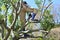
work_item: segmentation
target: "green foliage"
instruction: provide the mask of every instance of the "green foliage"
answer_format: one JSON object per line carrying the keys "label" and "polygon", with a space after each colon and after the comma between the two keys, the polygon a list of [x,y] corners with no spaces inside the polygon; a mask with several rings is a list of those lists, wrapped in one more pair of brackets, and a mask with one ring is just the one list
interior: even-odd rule
{"label": "green foliage", "polygon": [[41,21],[41,26],[44,28],[42,29],[49,30],[54,27],[53,15],[50,14],[49,10],[48,9],[44,15],[43,14],[43,19]]}
{"label": "green foliage", "polygon": [[43,1],[41,0],[35,0],[35,2],[38,7],[39,9]]}
{"label": "green foliage", "polygon": [[38,38],[37,40],[44,40],[42,38]]}
{"label": "green foliage", "polygon": [[[48,11],[44,14],[44,16],[43,16],[43,20],[41,20],[41,25],[44,29],[49,30],[54,26],[54,23],[53,23],[53,16],[52,15],[50,15],[50,11]],[[8,10],[12,5],[11,5],[11,1],[14,5],[17,1],[19,1],[19,0],[0,0],[0,4],[1,4],[0,6],[1,6],[1,10],[4,10],[5,11],[7,9],[7,6],[6,5],[8,4],[8,6],[10,6],[10,7],[8,7]],[[17,32],[21,25],[24,23],[19,23],[20,21],[17,20],[14,26],[15,27],[14,34],[15,34],[15,36],[19,37],[19,34]],[[9,22],[11,24],[13,20],[13,14],[9,14],[7,13],[9,11],[7,10],[6,14],[8,14],[8,16],[7,17],[8,19],[7,19]],[[40,7],[43,1],[42,0],[35,0],[35,2],[39,8]],[[2,15],[0,14],[0,20],[2,20],[4,18],[4,15]],[[7,31],[4,29],[4,36],[6,35]],[[42,38],[39,38],[38,40],[42,40]],[[12,10],[13,10],[13,7]],[[2,6],[1,5],[2,5]]]}
{"label": "green foliage", "polygon": [[42,0],[35,0],[36,5],[37,4],[41,4],[42,2]]}
{"label": "green foliage", "polygon": [[1,10],[5,10],[4,11],[6,10],[6,6],[4,4],[1,6]]}
{"label": "green foliage", "polygon": [[[53,15],[50,14],[51,11],[50,11],[50,9],[49,10],[44,10],[44,7],[46,3],[46,1],[48,1],[48,4],[49,4],[49,2],[51,2],[52,0],[35,0],[35,2],[38,7],[38,8],[42,10],[41,13],[43,13],[43,18],[41,19],[41,23],[40,23],[42,28],[46,30],[49,30],[54,27],[55,24],[54,24],[54,21],[53,21]],[[51,8],[49,7],[49,8]],[[43,8],[42,7],[43,7]],[[44,10],[44,11],[43,11]]]}
{"label": "green foliage", "polygon": [[8,18],[9,23],[12,23],[13,19],[13,15],[11,13],[10,15],[9,13]]}
{"label": "green foliage", "polygon": [[58,35],[57,33],[57,35],[53,33],[54,34],[51,34],[47,35],[47,36],[46,40],[58,40],[60,38],[56,36]]}
{"label": "green foliage", "polygon": [[1,0],[1,2],[8,4],[11,2],[15,3],[19,0],[2,0],[4,1]]}
{"label": "green foliage", "polygon": [[[5,21],[7,24],[6,27],[8,25],[9,27],[9,23],[11,24],[14,18],[12,17],[14,17],[12,13],[13,13],[12,9],[13,11],[13,7],[11,3],[12,2],[14,6],[17,2],[18,1],[20,0],[0,0],[0,11],[1,15],[0,13],[0,20],[3,20],[5,17]],[[13,30],[17,33],[15,35],[18,37],[19,36],[17,32],[20,27],[20,24],[18,24],[19,22],[14,23],[17,25],[14,25],[14,26],[16,30]],[[4,38],[6,35],[7,31],[8,30],[4,29]],[[1,13],[3,11],[5,12]],[[11,36],[10,34],[9,36]],[[3,14],[3,15],[2,16],[2,14]],[[17,21],[18,21],[18,20],[17,19]],[[11,40],[11,39],[10,38],[10,40]],[[7,22],[7,21],[8,21],[8,22]]]}
{"label": "green foliage", "polygon": [[4,15],[0,14],[0,20],[3,20],[4,19]]}
{"label": "green foliage", "polygon": [[15,3],[19,0],[12,0],[12,3]]}
{"label": "green foliage", "polygon": [[14,30],[16,31],[20,30],[18,29],[21,28],[20,20],[17,20],[15,25]]}
{"label": "green foliage", "polygon": [[8,3],[12,0],[3,0],[4,3]]}
{"label": "green foliage", "polygon": [[0,0],[0,6],[2,6],[3,2],[4,1]]}

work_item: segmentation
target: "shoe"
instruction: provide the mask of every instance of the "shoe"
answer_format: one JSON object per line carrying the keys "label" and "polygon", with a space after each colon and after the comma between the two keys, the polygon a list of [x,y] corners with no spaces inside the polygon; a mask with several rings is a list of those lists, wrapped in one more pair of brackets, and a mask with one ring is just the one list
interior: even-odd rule
{"label": "shoe", "polygon": [[26,33],[24,33],[24,37],[26,38],[31,36],[30,35]]}

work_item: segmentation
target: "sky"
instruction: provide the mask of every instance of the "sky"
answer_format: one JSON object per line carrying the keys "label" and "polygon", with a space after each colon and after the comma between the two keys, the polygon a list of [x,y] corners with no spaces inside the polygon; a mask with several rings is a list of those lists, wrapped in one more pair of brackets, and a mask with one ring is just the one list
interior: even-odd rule
{"label": "sky", "polygon": [[36,8],[37,8],[36,4],[35,4],[34,0],[23,0],[27,2],[29,6]]}
{"label": "sky", "polygon": [[[37,7],[34,1],[35,0],[23,0],[25,1],[31,6],[35,8]],[[53,0],[53,4],[54,6],[59,5],[60,5],[60,0]]]}
{"label": "sky", "polygon": [[[59,14],[60,14],[60,12],[58,12],[58,8],[60,4],[60,0],[52,0],[53,2],[53,10],[55,10],[57,14]],[[25,1],[29,4],[28,5],[34,8],[37,8],[37,6],[34,1],[35,0],[23,0]],[[54,19],[59,20],[60,23],[60,17],[56,17],[56,18]],[[58,15],[59,16],[60,16],[60,15]]]}

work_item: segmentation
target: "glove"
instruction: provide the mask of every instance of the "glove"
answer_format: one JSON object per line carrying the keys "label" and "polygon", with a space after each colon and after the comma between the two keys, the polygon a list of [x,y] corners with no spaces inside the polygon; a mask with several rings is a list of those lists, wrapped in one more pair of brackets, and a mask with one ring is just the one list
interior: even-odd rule
{"label": "glove", "polygon": [[36,15],[34,12],[32,15],[32,19],[30,20],[34,20],[34,19]]}

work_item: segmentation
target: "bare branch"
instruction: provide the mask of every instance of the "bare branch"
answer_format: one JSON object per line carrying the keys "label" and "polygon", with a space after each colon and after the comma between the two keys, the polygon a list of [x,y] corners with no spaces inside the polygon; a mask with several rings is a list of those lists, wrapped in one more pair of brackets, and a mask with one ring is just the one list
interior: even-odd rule
{"label": "bare branch", "polygon": [[45,8],[44,13],[48,8],[53,2],[52,2]]}
{"label": "bare branch", "polygon": [[[53,2],[51,2],[44,10],[43,14],[46,12],[46,11]],[[42,14],[42,16],[43,19],[43,15]]]}
{"label": "bare branch", "polygon": [[17,10],[16,9],[18,8],[14,7],[16,6],[12,4],[12,1],[11,3],[12,5],[16,11],[14,18],[14,19],[12,23],[9,27],[11,27],[8,31],[8,32],[5,38],[4,39],[4,40],[8,40],[7,39],[9,36],[12,28],[13,30],[15,23],[18,16],[17,14]]}
{"label": "bare branch", "polygon": [[21,11],[22,7],[22,4],[21,3],[24,1],[22,0],[20,2],[20,3],[19,7],[20,5],[19,10],[19,12],[17,14],[19,15]]}
{"label": "bare branch", "polygon": [[44,5],[46,0],[44,0],[43,7],[42,5],[41,11],[41,15],[44,7]]}
{"label": "bare branch", "polygon": [[15,10],[16,9],[17,9],[13,3],[11,1],[11,3]]}
{"label": "bare branch", "polygon": [[4,38],[4,40],[7,40],[11,32],[11,29],[9,29],[7,34]]}
{"label": "bare branch", "polygon": [[[16,19],[18,15],[17,16],[17,11],[16,11],[13,22],[12,23],[9,27],[12,27],[8,29],[8,32],[4,39],[5,40],[7,40],[11,32],[11,29],[13,29],[16,21]],[[12,4],[15,9],[17,8]]]}
{"label": "bare branch", "polygon": [[10,24],[11,29],[13,29],[17,18],[17,12],[14,17],[14,19],[11,25]]}
{"label": "bare branch", "polygon": [[7,26],[6,27],[4,23],[3,26],[4,24],[4,28],[8,30],[9,28]]}
{"label": "bare branch", "polygon": [[4,21],[5,20],[1,20],[1,24],[4,28],[8,30],[9,29],[6,25]]}
{"label": "bare branch", "polygon": [[42,12],[43,14],[44,5],[46,1],[47,0],[44,0],[41,10],[41,14],[40,19],[41,20],[43,15]]}
{"label": "bare branch", "polygon": [[40,20],[31,22],[29,23],[40,23]]}
{"label": "bare branch", "polygon": [[1,26],[2,30],[0,30],[2,33],[2,38],[4,38],[4,25],[1,24]]}
{"label": "bare branch", "polygon": [[43,38],[43,36],[35,36],[27,34],[30,36],[22,37],[20,36],[16,39],[15,37],[14,40],[24,39],[29,38]]}
{"label": "bare branch", "polygon": [[48,33],[48,31],[44,31],[43,29],[34,29],[36,30],[31,30],[21,31],[18,33],[28,33],[40,31],[43,33]]}
{"label": "bare branch", "polygon": [[16,17],[15,17],[12,23],[9,27],[12,27],[8,29],[8,32],[4,39],[5,40],[7,40],[11,32],[11,29],[13,29],[16,21]]}
{"label": "bare branch", "polygon": [[8,32],[4,39],[5,40],[7,40],[10,34],[11,30],[11,28],[12,30],[14,26],[16,21],[16,15],[12,23],[9,27],[12,27],[8,29]]}
{"label": "bare branch", "polygon": [[32,36],[26,37],[19,37],[19,39],[31,38],[44,38],[41,36],[36,36],[38,37],[34,36],[30,35]]}

